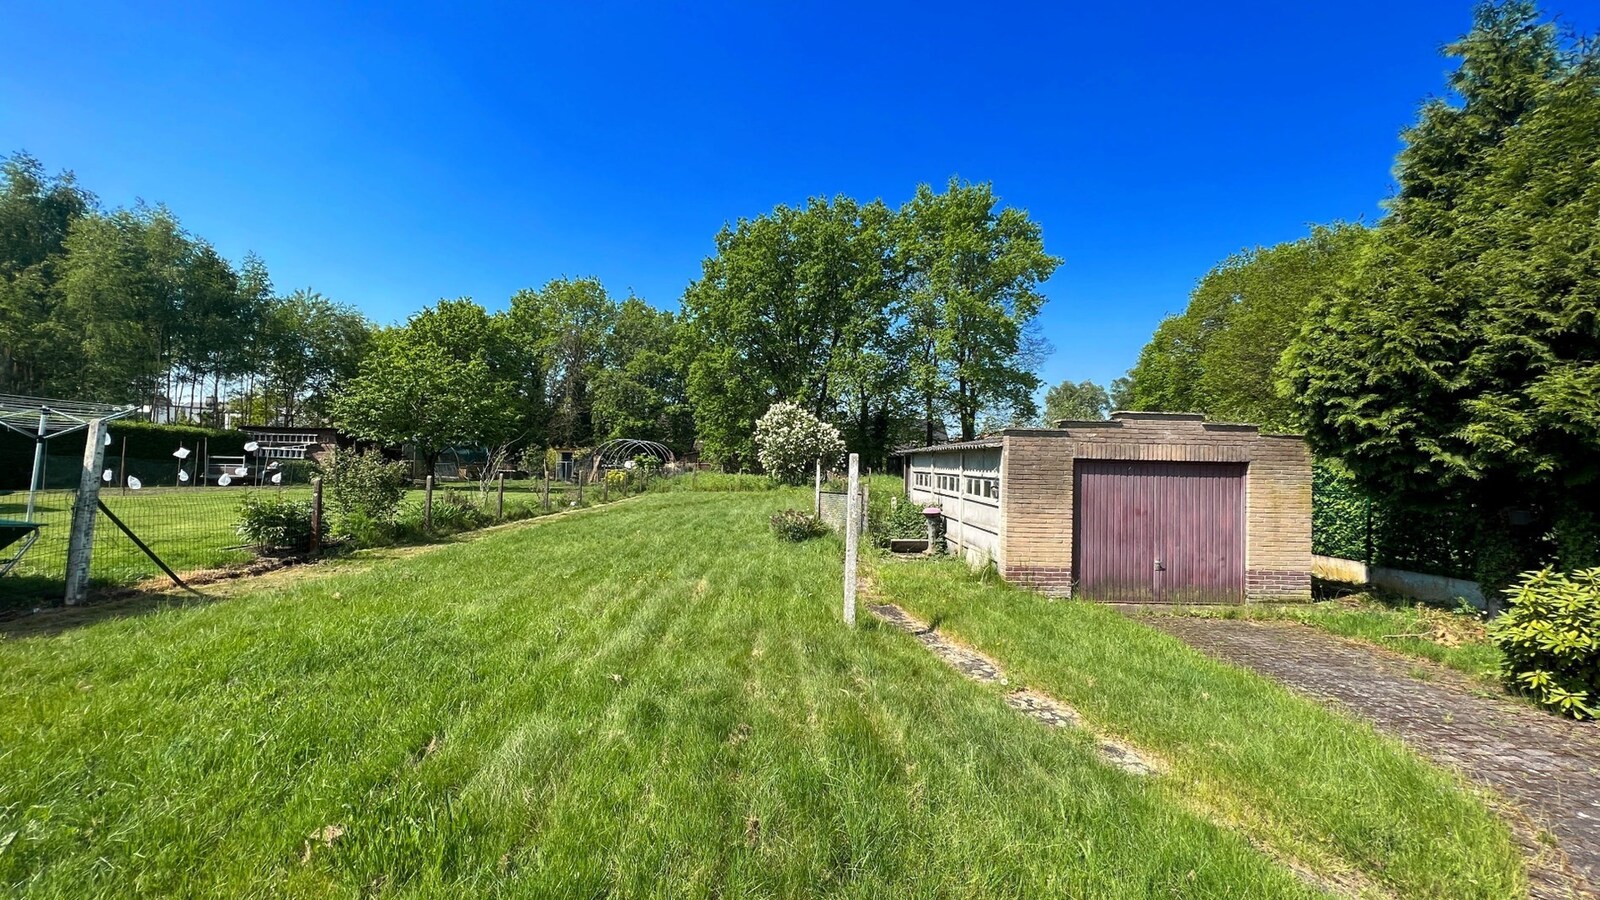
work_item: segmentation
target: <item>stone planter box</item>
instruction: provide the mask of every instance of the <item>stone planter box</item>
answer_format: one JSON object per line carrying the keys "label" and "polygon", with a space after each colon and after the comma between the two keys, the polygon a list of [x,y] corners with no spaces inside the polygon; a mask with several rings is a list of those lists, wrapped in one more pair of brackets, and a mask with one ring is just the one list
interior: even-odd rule
{"label": "stone planter box", "polygon": [[891,539],[889,549],[896,553],[919,553],[926,552],[928,548],[928,540],[924,538],[916,539]]}

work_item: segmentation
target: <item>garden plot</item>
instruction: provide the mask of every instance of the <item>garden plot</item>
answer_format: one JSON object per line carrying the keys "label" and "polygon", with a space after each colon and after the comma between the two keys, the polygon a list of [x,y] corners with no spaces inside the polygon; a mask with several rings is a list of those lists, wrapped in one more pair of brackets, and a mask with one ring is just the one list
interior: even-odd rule
{"label": "garden plot", "polygon": [[[71,627],[0,639],[0,735],[8,776],[0,781],[0,886],[26,896],[290,895],[737,896],[1312,896],[1311,888],[1245,830],[1191,801],[1180,785],[1204,781],[1212,809],[1271,813],[1269,837],[1322,834],[1323,856],[1414,896],[1505,897],[1521,885],[1516,851],[1486,809],[1447,777],[1344,720],[1248,675],[1228,676],[1227,709],[1259,707],[1282,732],[1343,736],[1299,767],[1248,754],[1227,765],[1229,747],[1273,742],[1259,719],[1212,715],[1214,751],[1157,778],[1130,775],[1101,761],[1090,733],[1042,726],[1007,706],[1002,689],[966,680],[901,631],[869,620],[852,632],[838,622],[839,546],[833,538],[783,545],[766,531],[770,514],[808,501],[801,492],[673,493],[519,526],[391,559],[267,577],[223,600],[120,617],[113,605]],[[969,642],[1090,717],[1174,759],[1171,742],[1105,714],[1106,705],[1131,702],[1123,676],[1110,673],[1091,697],[979,634]],[[1127,622],[1143,695],[1216,682],[1218,667],[1166,638]],[[940,565],[909,564],[881,587],[894,602],[967,584]],[[1262,802],[1322,766],[1344,773],[1323,811]],[[1419,872],[1414,848],[1432,848],[1434,865]],[[1339,804],[1354,794],[1368,798],[1361,816]]]}

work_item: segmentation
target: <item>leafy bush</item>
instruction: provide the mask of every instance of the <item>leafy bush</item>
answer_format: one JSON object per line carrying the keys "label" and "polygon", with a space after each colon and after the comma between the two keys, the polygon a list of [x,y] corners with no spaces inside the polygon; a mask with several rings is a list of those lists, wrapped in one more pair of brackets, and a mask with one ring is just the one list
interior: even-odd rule
{"label": "leafy bush", "polygon": [[250,493],[245,496],[241,504],[236,530],[242,538],[264,551],[302,552],[309,549],[312,532],[312,502],[308,500],[295,500],[277,493]]}
{"label": "leafy bush", "polygon": [[829,530],[828,526],[820,519],[808,513],[793,509],[789,509],[771,517],[770,522],[774,534],[780,539],[793,542],[799,542],[827,534]]}
{"label": "leafy bush", "polygon": [[774,404],[757,422],[755,435],[760,465],[773,477],[790,484],[800,484],[813,473],[816,462],[819,458],[827,465],[835,463],[844,452],[844,443],[837,428],[822,421],[797,404],[785,401]]}
{"label": "leafy bush", "polygon": [[321,465],[326,504],[338,533],[366,543],[393,526],[407,485],[406,468],[403,463],[389,461],[376,451],[359,452],[335,449],[329,454]]}
{"label": "leafy bush", "polygon": [[921,539],[927,536],[927,519],[922,513],[922,506],[903,497],[895,496],[889,498],[887,503],[879,503],[875,497],[869,506],[868,528],[879,544],[887,546],[889,541],[899,539]]}
{"label": "leafy bush", "polygon": [[1508,610],[1490,625],[1490,637],[1504,655],[1502,674],[1507,683],[1544,706],[1577,718],[1594,718],[1600,694],[1600,568],[1590,568],[1567,575],[1546,569],[1525,573],[1519,582],[1505,591],[1510,605]]}
{"label": "leafy bush", "polygon": [[492,517],[475,496],[461,491],[436,492],[432,513],[432,530],[448,532],[470,530],[489,523]]}
{"label": "leafy bush", "polygon": [[619,469],[607,470],[604,478],[606,486],[611,494],[619,494],[627,488],[630,480],[629,472]]}
{"label": "leafy bush", "polygon": [[1363,561],[1378,565],[1450,577],[1471,579],[1481,577],[1481,542],[1473,527],[1483,513],[1462,502],[1443,502],[1434,506],[1370,495],[1338,464],[1321,458],[1313,466],[1313,551],[1319,554]]}

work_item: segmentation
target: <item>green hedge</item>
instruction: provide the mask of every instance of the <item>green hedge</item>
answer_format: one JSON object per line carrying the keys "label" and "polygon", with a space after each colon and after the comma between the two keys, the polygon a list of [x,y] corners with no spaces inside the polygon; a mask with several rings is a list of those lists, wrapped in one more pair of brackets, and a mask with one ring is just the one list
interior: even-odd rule
{"label": "green hedge", "polygon": [[[204,445],[212,455],[240,455],[248,438],[243,432],[182,425],[161,425],[140,421],[116,421],[109,426],[113,444],[106,448],[107,465],[117,469],[124,455],[127,461],[126,472],[152,482],[176,477],[177,461],[171,454],[181,445],[198,451]],[[77,485],[84,449],[84,436],[81,432],[52,439],[46,443],[46,488],[71,488]],[[32,469],[34,442],[6,429],[0,437],[0,490],[26,490]]]}
{"label": "green hedge", "polygon": [[1471,530],[1474,510],[1446,505],[1430,507],[1410,506],[1367,495],[1351,478],[1326,460],[1318,460],[1313,469],[1313,551],[1318,554],[1362,561],[1370,564],[1471,580],[1476,569]]}

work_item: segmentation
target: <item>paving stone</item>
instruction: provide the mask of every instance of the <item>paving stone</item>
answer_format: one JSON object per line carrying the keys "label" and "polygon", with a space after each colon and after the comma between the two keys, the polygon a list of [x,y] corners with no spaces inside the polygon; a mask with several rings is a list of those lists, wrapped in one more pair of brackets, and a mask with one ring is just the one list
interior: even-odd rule
{"label": "paving stone", "polygon": [[[1299,624],[1149,614],[1140,620],[1177,637],[1208,654],[1274,678],[1300,693],[1341,706],[1425,755],[1496,791],[1520,808],[1536,827],[1556,838],[1560,860],[1545,852],[1535,858],[1530,877],[1536,897],[1600,896],[1600,727],[1553,716],[1510,697],[1493,695],[1461,674],[1344,640]],[[1535,830],[1513,817],[1512,825],[1530,856],[1544,849]],[[1424,671],[1428,680],[1417,679],[1411,672]]]}

